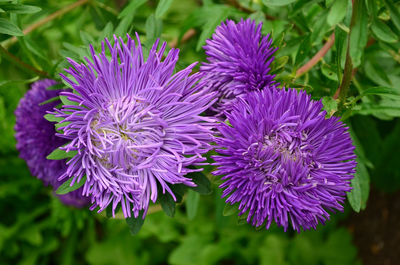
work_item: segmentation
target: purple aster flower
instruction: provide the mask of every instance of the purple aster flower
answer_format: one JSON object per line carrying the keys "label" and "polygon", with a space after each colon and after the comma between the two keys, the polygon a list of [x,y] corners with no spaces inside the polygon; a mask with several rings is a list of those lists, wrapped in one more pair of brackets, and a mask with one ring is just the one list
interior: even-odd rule
{"label": "purple aster flower", "polygon": [[62,78],[73,87],[74,92],[62,92],[72,102],[56,111],[56,116],[64,118],[62,122],[66,122],[61,136],[70,141],[64,148],[67,152],[74,150],[79,152],[68,163],[68,168],[60,179],[73,178],[71,185],[86,176],[86,180],[83,187],[84,194],[92,198],[92,210],[99,206],[99,212],[111,205],[113,214],[119,203],[125,217],[138,216],[141,209],[146,214],[150,200],[155,203],[157,196],[157,189],[167,192],[176,199],[169,185],[181,183],[188,186],[195,186],[192,180],[184,176],[189,172],[198,171],[187,167],[191,165],[199,165],[206,159],[201,156],[211,149],[212,133],[211,134],[212,119],[199,115],[211,105],[214,94],[198,85],[199,74],[189,75],[195,63],[181,71],[174,74],[174,68],[178,58],[178,50],[172,48],[163,60],[166,42],[158,49],[158,41],[153,45],[145,61],[138,35],[136,44],[129,36],[125,44],[121,38],[114,37],[113,46],[106,38],[102,45],[102,52],[97,55],[91,45],[92,61],[85,57],[87,64],[79,64],[69,58],[70,64],[74,67],[65,70],[73,77],[75,81],[61,74]]}
{"label": "purple aster flower", "polygon": [[[56,189],[62,183],[57,181],[57,179],[65,169],[66,165],[64,160],[47,160],[46,156],[50,154],[54,149],[66,143],[66,140],[56,136],[54,125],[43,117],[46,113],[54,108],[61,101],[54,101],[46,104],[40,105],[39,104],[57,96],[59,91],[45,89],[57,83],[53,80],[46,79],[35,82],[30,89],[20,101],[15,113],[16,116],[15,135],[17,142],[16,147],[20,153],[20,157],[25,160],[32,175],[42,180],[45,185],[51,184]],[[82,188],[66,195],[57,195],[64,204],[80,207],[88,203],[88,199],[81,196]]]}
{"label": "purple aster flower", "polygon": [[219,100],[213,110],[217,112],[227,108],[232,100],[251,91],[258,90],[271,86],[276,82],[272,79],[276,76],[268,73],[271,71],[270,64],[274,60],[273,53],[278,49],[271,47],[272,41],[268,36],[261,35],[262,23],[256,25],[255,21],[249,19],[243,20],[236,24],[233,20],[228,20],[217,28],[211,39],[207,40],[204,47],[207,57],[208,62],[203,64],[200,68],[200,72],[204,74],[205,78],[203,82],[214,90],[218,92],[217,96]]}
{"label": "purple aster flower", "polygon": [[267,230],[273,221],[286,230],[290,220],[293,228],[299,232],[302,226],[304,230],[317,227],[318,222],[323,223],[330,218],[327,210],[332,211],[336,209],[342,211],[346,193],[351,190],[350,184],[356,165],[353,145],[347,128],[337,117],[325,118],[326,112],[322,111],[322,103],[311,99],[304,91],[271,89],[250,93],[235,104],[231,112],[225,113],[230,124],[221,123],[218,128],[221,136],[216,138],[218,156],[213,157],[218,168],[213,174],[223,175],[220,187],[224,189],[222,197],[227,197],[226,202],[232,204],[238,203],[240,216],[248,211],[247,221],[254,226],[261,226],[265,221]]}

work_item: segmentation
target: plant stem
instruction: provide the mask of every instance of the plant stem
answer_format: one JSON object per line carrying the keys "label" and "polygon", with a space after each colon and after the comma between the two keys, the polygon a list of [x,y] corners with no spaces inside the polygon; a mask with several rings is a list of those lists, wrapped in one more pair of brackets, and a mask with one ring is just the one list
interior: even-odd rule
{"label": "plant stem", "polygon": [[0,44],[0,53],[2,53],[6,59],[15,64],[15,65],[23,70],[36,73],[37,74],[41,76],[48,77],[49,75],[48,73],[38,69],[22,61],[17,57],[9,52],[2,46]]}
{"label": "plant stem", "polygon": [[335,99],[339,99],[339,109],[340,109],[344,106],[344,102],[346,98],[350,85],[353,75],[353,66],[350,54],[350,47],[351,35],[352,29],[356,21],[358,9],[358,0],[355,0],[351,3],[353,3],[352,10],[352,16],[350,24],[350,31],[348,35],[348,39],[346,57],[344,72],[342,82],[336,91],[333,97]]}
{"label": "plant stem", "polygon": [[296,71],[296,78],[300,77],[302,75],[307,72],[321,60],[326,54],[333,45],[335,41],[335,37],[334,33],[332,33],[328,40],[322,48],[305,64]]}
{"label": "plant stem", "polygon": [[[88,2],[90,0],[80,0],[76,2],[64,7],[57,11],[29,26],[23,30],[24,35],[26,35],[45,24],[51,21],[80,6]],[[18,40],[15,36],[13,37],[8,39],[2,42],[1,45],[3,48],[7,49],[12,45],[18,41]]]}

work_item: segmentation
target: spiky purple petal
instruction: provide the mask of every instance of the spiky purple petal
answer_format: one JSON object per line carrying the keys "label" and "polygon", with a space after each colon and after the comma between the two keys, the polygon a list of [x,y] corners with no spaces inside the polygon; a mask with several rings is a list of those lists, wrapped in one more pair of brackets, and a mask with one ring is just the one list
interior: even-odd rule
{"label": "spiky purple petal", "polygon": [[114,45],[106,39],[102,44],[102,52],[98,55],[91,46],[91,59],[86,58],[86,64],[79,64],[71,59],[68,60],[73,67],[66,70],[76,81],[64,75],[60,76],[73,87],[73,92],[63,92],[72,103],[56,111],[56,116],[63,118],[62,137],[70,141],[65,147],[66,151],[75,150],[79,153],[68,162],[68,168],[60,179],[73,178],[72,184],[86,175],[87,179],[83,187],[84,194],[92,198],[92,209],[99,207],[99,212],[111,205],[113,213],[119,203],[125,217],[138,216],[142,209],[146,215],[150,200],[155,203],[159,189],[175,197],[169,185],[181,183],[191,187],[196,185],[184,175],[194,170],[187,167],[204,162],[203,154],[210,150],[212,119],[199,115],[211,105],[214,94],[197,85],[199,74],[190,75],[195,63],[181,71],[174,74],[175,65],[178,59],[178,50],[172,48],[163,60],[166,42],[158,49],[158,41],[153,45],[145,61],[138,35],[137,42],[129,37],[126,43],[121,38],[114,37]]}
{"label": "spiky purple petal", "polygon": [[298,92],[293,89],[263,89],[265,90],[250,93],[236,102],[231,112],[224,113],[231,124],[221,123],[218,128],[221,137],[216,137],[217,151],[220,155],[213,157],[218,168],[213,174],[222,175],[223,197],[227,197],[226,202],[232,204],[238,203],[241,214],[248,213],[247,221],[256,227],[265,223],[267,230],[273,221],[286,230],[290,222],[295,230],[315,228],[319,222],[323,223],[330,218],[328,211],[343,210],[342,204],[345,200],[346,192],[350,191],[350,184],[356,165],[353,145],[347,128],[337,117],[325,118],[326,112],[322,111],[322,103],[311,99],[304,91]]}
{"label": "spiky purple petal", "polygon": [[242,19],[239,23],[229,20],[217,27],[217,28],[211,39],[207,40],[204,48],[208,61],[200,67],[200,71],[204,76],[203,84],[209,86],[214,90],[218,92],[217,96],[219,100],[213,110],[218,112],[225,109],[230,106],[231,101],[249,92],[258,90],[271,86],[275,83],[274,76],[270,74],[270,65],[274,59],[273,55],[277,48],[271,47],[272,39],[268,36],[263,36],[261,32],[262,27],[262,23],[256,25],[255,21],[250,19],[244,20]]}

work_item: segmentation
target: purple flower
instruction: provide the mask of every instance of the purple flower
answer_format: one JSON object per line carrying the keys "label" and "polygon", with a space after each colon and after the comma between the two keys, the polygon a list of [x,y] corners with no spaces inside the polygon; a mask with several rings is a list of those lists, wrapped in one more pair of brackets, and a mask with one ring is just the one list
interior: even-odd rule
{"label": "purple flower", "polygon": [[332,211],[336,209],[342,211],[346,193],[351,190],[350,185],[356,165],[353,145],[347,128],[337,117],[325,118],[326,112],[322,110],[322,103],[311,99],[304,91],[271,89],[250,93],[235,104],[231,112],[225,113],[230,124],[221,123],[218,128],[221,136],[216,138],[218,156],[213,157],[218,168],[213,174],[222,176],[223,197],[228,197],[226,202],[232,204],[238,203],[240,215],[248,212],[247,222],[260,227],[265,221],[267,230],[273,221],[286,230],[290,220],[293,228],[299,232],[302,226],[304,230],[317,227],[318,222],[324,223],[330,218],[327,210]]}
{"label": "purple flower", "polygon": [[213,110],[218,112],[229,107],[232,100],[251,91],[260,90],[276,83],[273,79],[276,76],[269,74],[270,70],[270,64],[274,60],[273,53],[278,49],[271,47],[272,41],[268,36],[261,35],[262,23],[256,25],[255,21],[249,19],[245,20],[242,19],[239,23],[229,20],[217,27],[212,39],[207,40],[204,47],[207,57],[208,62],[203,64],[200,68],[200,72],[204,74],[205,78],[203,82],[218,92],[217,96],[219,100]]}
{"label": "purple flower", "polygon": [[158,49],[158,41],[153,45],[145,61],[138,35],[137,42],[129,37],[125,44],[121,38],[114,37],[113,46],[106,38],[102,45],[102,52],[97,55],[91,46],[92,61],[86,58],[87,64],[79,64],[69,59],[72,68],[66,70],[76,81],[61,74],[62,78],[73,87],[73,92],[62,93],[71,101],[71,105],[64,105],[60,110],[56,110],[56,116],[61,117],[68,124],[63,127],[61,136],[70,141],[65,148],[67,152],[73,150],[79,151],[68,163],[68,168],[60,179],[73,178],[72,184],[86,176],[86,181],[83,187],[84,194],[92,198],[92,210],[98,207],[101,212],[110,204],[113,214],[119,203],[125,217],[138,216],[142,209],[146,215],[150,200],[154,203],[157,199],[158,189],[168,193],[176,199],[169,185],[181,183],[190,186],[195,186],[192,180],[184,175],[197,170],[187,168],[191,165],[199,165],[206,159],[201,156],[211,149],[212,133],[211,134],[212,119],[200,115],[212,102],[213,94],[197,85],[199,74],[189,75],[195,63],[181,71],[174,74],[174,68],[178,58],[178,50],[172,48],[163,60],[166,42]]}
{"label": "purple flower", "polygon": [[[54,149],[66,143],[66,140],[56,136],[54,125],[43,117],[46,113],[54,108],[61,101],[54,101],[46,104],[38,105],[57,96],[59,91],[45,89],[57,83],[53,80],[46,79],[35,82],[30,89],[20,101],[15,113],[16,116],[15,135],[17,142],[16,147],[20,153],[20,157],[25,160],[32,175],[42,180],[45,185],[51,184],[56,189],[61,183],[56,180],[66,168],[65,161],[47,160],[46,156],[50,154]],[[82,197],[81,192],[82,188],[69,194],[57,196],[66,204],[81,207],[88,203],[87,199]]]}

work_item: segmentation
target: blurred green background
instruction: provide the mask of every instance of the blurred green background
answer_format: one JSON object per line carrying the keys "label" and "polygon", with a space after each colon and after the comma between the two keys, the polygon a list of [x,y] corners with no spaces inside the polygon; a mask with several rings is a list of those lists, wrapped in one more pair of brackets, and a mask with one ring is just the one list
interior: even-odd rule
{"label": "blurred green background", "polygon": [[[400,1],[380,0],[364,0],[354,1],[359,11],[351,26],[352,0],[176,0],[153,1],[137,0],[64,0],[16,1],[0,0],[0,257],[0,264],[239,264],[316,264],[334,265],[359,264],[398,264],[400,239],[400,193],[400,140],[400,64]],[[205,55],[201,48],[219,24],[227,18],[237,20],[249,17],[264,23],[263,34],[271,33],[278,50],[272,70],[283,85],[307,90],[316,99],[322,99],[328,113],[343,116],[343,120],[350,126],[359,159],[356,177],[352,183],[354,188],[345,207],[345,212],[334,214],[326,225],[319,225],[317,231],[308,231],[298,234],[291,231],[284,233],[281,228],[255,229],[226,208],[218,187],[218,179],[208,174],[212,183],[212,193],[208,195],[189,194],[187,199],[177,207],[175,217],[169,217],[155,205],[139,233],[132,237],[124,220],[107,218],[105,214],[64,206],[53,193],[51,187],[44,187],[42,182],[31,176],[24,161],[18,158],[13,127],[15,123],[14,111],[20,99],[29,88],[30,83],[41,78],[60,79],[58,75],[67,65],[66,56],[80,61],[89,54],[89,43],[98,50],[104,37],[121,36],[138,32],[146,49],[158,38],[181,50],[178,70],[195,61],[204,61]],[[331,99],[342,82],[349,34],[352,36],[348,53],[353,60],[352,81],[347,98],[341,101]],[[317,64],[300,74],[299,70],[332,39],[332,32],[336,36],[326,54]],[[22,35],[13,40],[12,35]]]}

